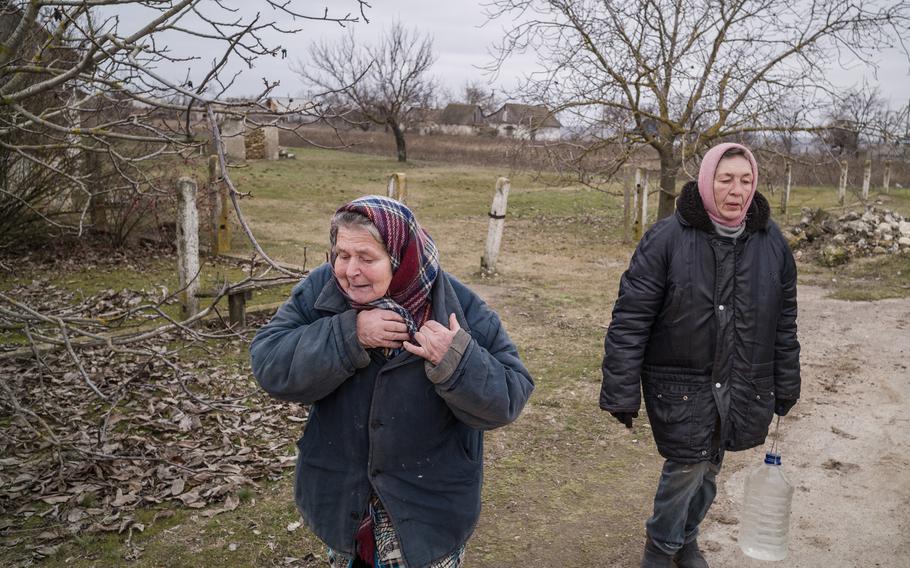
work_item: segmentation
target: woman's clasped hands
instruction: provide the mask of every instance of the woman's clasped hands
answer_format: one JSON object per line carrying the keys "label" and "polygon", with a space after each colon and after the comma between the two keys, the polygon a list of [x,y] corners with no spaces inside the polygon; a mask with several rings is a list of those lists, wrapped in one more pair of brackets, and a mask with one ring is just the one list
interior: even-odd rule
{"label": "woman's clasped hands", "polygon": [[438,365],[449,349],[456,334],[460,328],[455,315],[451,313],[448,328],[436,321],[431,319],[426,322],[414,336],[414,341],[409,341],[410,337],[404,319],[397,313],[391,310],[373,309],[359,312],[357,316],[357,334],[358,340],[364,348],[387,348],[394,349],[403,348],[409,352],[430,361],[434,365]]}

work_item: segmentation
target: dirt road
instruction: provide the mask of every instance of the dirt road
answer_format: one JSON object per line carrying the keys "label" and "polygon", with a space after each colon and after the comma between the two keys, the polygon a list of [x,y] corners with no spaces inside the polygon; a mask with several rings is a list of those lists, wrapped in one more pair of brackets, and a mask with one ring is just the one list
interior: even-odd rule
{"label": "dirt road", "polygon": [[796,489],[791,520],[790,556],[778,564],[753,560],[743,555],[736,542],[744,479],[749,471],[760,463],[764,453],[758,449],[727,455],[715,506],[710,512],[700,539],[711,566],[745,568],[777,565],[797,568],[910,567],[910,341],[910,299],[869,302],[845,302],[824,298],[824,290],[802,285],[799,290],[803,388],[801,401],[781,424],[781,444],[784,466]]}

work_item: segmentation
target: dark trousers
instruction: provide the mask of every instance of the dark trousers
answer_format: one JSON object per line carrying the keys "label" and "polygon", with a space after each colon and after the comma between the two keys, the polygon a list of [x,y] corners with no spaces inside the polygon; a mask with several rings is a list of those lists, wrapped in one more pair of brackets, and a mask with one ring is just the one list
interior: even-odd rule
{"label": "dark trousers", "polygon": [[666,460],[655,496],[653,513],[646,523],[647,533],[658,549],[669,555],[673,555],[685,544],[697,539],[700,524],[706,515],[716,495],[716,477],[721,467],[724,452],[720,451],[714,460],[688,464]]}

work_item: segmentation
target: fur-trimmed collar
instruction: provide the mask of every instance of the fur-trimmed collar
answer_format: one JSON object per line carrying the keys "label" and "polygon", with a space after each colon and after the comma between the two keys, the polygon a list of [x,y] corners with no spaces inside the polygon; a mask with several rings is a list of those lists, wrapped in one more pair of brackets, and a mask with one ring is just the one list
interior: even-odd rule
{"label": "fur-trimmed collar", "polygon": [[[705,232],[715,233],[714,226],[703,204],[695,181],[690,181],[685,184],[677,201],[677,214],[683,222]],[[756,191],[745,220],[745,233],[752,233],[766,228],[770,217],[770,206],[765,197]]]}

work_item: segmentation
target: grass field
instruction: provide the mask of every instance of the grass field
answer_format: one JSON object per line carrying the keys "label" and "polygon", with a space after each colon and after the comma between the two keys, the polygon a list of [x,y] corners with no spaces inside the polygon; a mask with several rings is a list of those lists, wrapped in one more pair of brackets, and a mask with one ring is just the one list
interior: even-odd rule
{"label": "grass field", "polygon": [[[297,160],[252,163],[231,172],[239,188],[252,196],[243,200],[243,210],[264,248],[277,259],[313,268],[326,259],[328,219],[339,205],[363,194],[384,192],[388,175],[397,170],[408,174],[408,203],[439,246],[442,267],[474,288],[497,309],[538,385],[527,411],[514,425],[487,434],[483,514],[467,553],[468,567],[630,565],[638,557],[660,463],[644,419],[629,432],[597,407],[603,337],[619,282],[634,246],[622,243],[622,204],[618,186],[608,193],[562,184],[559,180],[488,168],[422,163],[401,165],[390,159],[334,151],[297,149]],[[120,565],[138,547],[136,566],[318,566],[325,551],[305,528],[286,529],[295,519],[290,476],[249,489],[236,510],[208,519],[186,509],[153,509],[144,513],[148,528],[127,543],[125,535],[81,536],[73,538],[46,562],[50,566]],[[910,270],[910,255],[851,264],[837,270],[801,265],[802,282],[830,286],[832,292],[854,300],[910,294],[903,285]],[[50,279],[57,286],[81,289],[86,293],[105,288],[175,286],[167,257],[136,270],[66,272]],[[498,275],[484,277],[479,271],[494,184],[501,174],[511,178],[511,191]],[[837,195],[832,188],[796,188],[791,199],[790,219],[798,219],[800,206],[833,207]],[[886,206],[910,215],[910,189],[882,196]],[[239,267],[211,263],[204,271],[206,280],[239,276]],[[26,272],[0,281],[4,289],[35,276]],[[287,288],[254,299],[265,304],[287,295]],[[243,348],[224,355],[236,363],[247,365]],[[235,230],[235,252],[249,250]]]}

